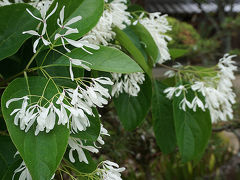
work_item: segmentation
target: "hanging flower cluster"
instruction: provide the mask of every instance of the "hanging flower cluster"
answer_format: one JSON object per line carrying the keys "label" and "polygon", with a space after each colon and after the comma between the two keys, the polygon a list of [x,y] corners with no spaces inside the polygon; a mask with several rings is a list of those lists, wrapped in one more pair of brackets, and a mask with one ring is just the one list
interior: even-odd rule
{"label": "hanging flower cluster", "polygon": [[107,180],[119,180],[123,179],[121,178],[121,174],[120,173],[126,170],[125,169],[124,167],[120,168],[119,165],[113,162],[106,160],[108,161],[103,161],[98,168],[97,171],[98,176],[102,179]]}
{"label": "hanging flower cluster", "polygon": [[[43,96],[27,95],[23,97],[11,98],[6,104],[7,109],[13,103],[21,103],[20,108],[14,109],[10,115],[14,117],[14,124],[26,132],[31,128],[35,127],[35,134],[36,136],[41,132],[49,133],[57,125],[65,125],[70,129],[72,134],[87,130],[87,128],[91,126],[91,122],[89,120],[89,115],[94,117],[93,108],[102,107],[108,103],[107,99],[111,97],[107,88],[102,87],[108,85],[114,85],[110,78],[105,77],[91,78],[74,78],[73,66],[77,66],[89,71],[91,70],[91,64],[85,61],[68,57],[70,78],[77,85],[74,89],[62,87],[62,91],[58,91],[51,99],[48,99]],[[88,41],[94,36],[90,34],[85,36],[79,40],[74,40],[69,38],[69,35],[79,33],[78,28],[72,28],[71,25],[82,20],[82,16],[77,16],[65,22],[64,19],[64,14],[65,6],[63,6],[56,23],[60,28],[61,30],[53,36],[55,41],[59,40],[64,49],[68,52],[72,51],[65,45],[67,44],[82,49],[89,54],[93,54],[84,47],[87,47],[98,51],[99,46]],[[58,7],[58,2],[51,12],[47,13],[52,1],[34,1],[35,5],[40,7],[40,17],[35,16],[28,8],[27,11],[30,15],[40,23],[37,30],[32,30],[24,31],[23,34],[29,34],[38,37],[33,44],[33,52],[37,53],[40,40],[46,46],[52,46],[53,44],[48,36],[47,29],[47,21],[56,11]],[[78,138],[69,137],[68,144],[70,148],[69,154],[69,158],[72,163],[75,163],[75,159],[72,152],[77,151],[79,161],[88,164],[88,161],[84,151],[89,151],[93,153],[98,153],[100,147],[96,144],[104,145],[102,135],[110,136],[101,123],[101,130],[98,139],[90,145]],[[24,162],[15,171],[14,175],[21,172],[19,179],[23,179],[32,180],[31,176]],[[117,11],[123,7],[116,2],[110,7],[109,14],[113,8],[113,11]],[[38,101],[34,103],[30,102],[32,97],[39,97]]]}
{"label": "hanging flower cluster", "polygon": [[165,34],[167,33],[167,32],[172,30],[172,29],[167,20],[167,15],[161,15],[161,13],[158,12],[154,13],[149,13],[149,15],[145,17],[144,18],[144,13],[141,14],[137,22],[136,20],[134,23],[135,25],[138,21],[140,23],[149,31],[156,43],[160,52],[161,57],[160,58],[158,62],[159,63],[161,64],[166,61],[171,59],[168,49],[167,45],[168,43],[171,39],[172,38]]}
{"label": "hanging flower cluster", "polygon": [[[52,4],[53,0],[30,0],[30,2],[27,2],[31,5],[39,10],[42,10],[44,8],[48,9],[51,4]],[[0,0],[0,6],[4,6],[9,5],[16,3],[25,3],[24,0]]]}
{"label": "hanging flower cluster", "polygon": [[87,35],[87,40],[93,44],[99,45],[101,44],[105,46],[107,46],[111,40],[113,40],[115,36],[115,31],[114,33],[112,29],[115,25],[116,26],[121,29],[123,29],[128,25],[131,23],[129,19],[131,17],[129,12],[125,11],[127,10],[127,5],[126,7],[127,0],[114,0],[109,3],[108,4],[108,0],[106,0],[105,10],[104,10],[103,14],[98,23]]}
{"label": "hanging flower cluster", "polygon": [[[170,87],[165,89],[164,93],[166,93],[166,97],[170,99],[174,96],[179,97],[182,93],[184,97],[179,105],[179,107],[185,111],[187,107],[196,111],[196,107],[200,107],[204,112],[207,107],[210,111],[212,122],[216,122],[220,120],[225,121],[229,119],[233,119],[233,115],[232,104],[234,104],[236,95],[233,91],[232,86],[232,82],[235,78],[234,73],[237,69],[237,67],[232,59],[236,56],[234,55],[225,54],[223,58],[220,59],[216,67],[207,71],[201,72],[205,74],[202,78],[194,75],[185,70],[185,75],[192,78],[187,80],[191,84],[180,85],[177,87]],[[194,98],[191,103],[187,98],[186,95],[188,92],[188,88],[196,92],[201,93],[201,95],[205,97],[205,103],[200,99],[196,93]],[[177,73],[171,70],[166,73],[170,78]],[[180,72],[183,66],[178,66]],[[206,72],[211,75],[212,76],[206,76]]]}
{"label": "hanging flower cluster", "polygon": [[112,73],[113,80],[112,78],[112,80],[114,84],[112,87],[112,90],[111,95],[117,97],[119,96],[119,94],[124,92],[132,96],[137,96],[140,91],[140,87],[139,85],[143,84],[145,80],[145,77],[143,73],[139,72],[137,73],[126,74],[116,73]]}
{"label": "hanging flower cluster", "polygon": [[[19,98],[13,98],[7,102],[6,107],[8,108],[11,103],[15,101],[23,101],[20,109],[15,109],[10,115],[15,115],[14,122],[15,125],[20,125],[20,129],[26,132],[30,129],[32,125],[36,122],[37,124],[35,132],[37,136],[39,132],[44,131],[47,133],[54,129],[55,124],[61,125],[66,125],[71,128],[72,133],[76,133],[79,131],[85,131],[90,125],[89,121],[88,116],[95,116],[92,111],[92,107],[102,107],[108,103],[107,98],[111,97],[108,92],[108,89],[104,88],[101,84],[108,85],[113,85],[112,81],[108,78],[104,77],[98,78],[92,78],[89,86],[85,85],[85,89],[78,85],[76,89],[64,89],[60,95],[56,102],[53,101],[55,96],[50,100],[46,100],[48,101],[44,107],[38,102],[35,104],[27,104],[30,97],[26,96]],[[59,105],[58,108],[54,104]]]}

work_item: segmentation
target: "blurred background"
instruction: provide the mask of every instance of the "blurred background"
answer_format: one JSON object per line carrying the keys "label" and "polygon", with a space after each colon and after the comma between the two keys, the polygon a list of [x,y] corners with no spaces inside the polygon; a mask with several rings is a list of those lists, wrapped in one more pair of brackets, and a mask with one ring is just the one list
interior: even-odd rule
{"label": "blurred background", "polygon": [[[153,131],[151,124],[152,120],[150,115],[139,128],[132,132],[128,132],[123,129],[116,115],[116,111],[111,104],[101,112],[104,125],[109,131],[111,138],[104,137],[106,144],[101,150],[101,158],[105,158],[119,162],[120,166],[125,166],[127,169],[124,174],[124,179],[131,180],[139,179],[140,180],[174,180],[183,179],[189,180],[193,179],[200,180],[240,180],[240,110],[240,76],[236,74],[237,78],[233,83],[238,100],[234,107],[235,111],[235,119],[231,121],[214,125],[212,136],[207,149],[203,158],[199,164],[195,165],[191,162],[186,164],[182,164],[177,150],[171,154],[167,155],[162,154],[156,143]],[[131,8],[140,9],[142,7],[149,12],[160,12],[163,14],[168,14],[168,19],[173,30],[169,34],[172,38],[169,47],[173,60],[186,64],[209,66],[216,64],[220,58],[225,53],[235,54],[240,55],[240,0],[132,0]],[[154,75],[158,78],[162,78],[164,70],[156,67]],[[235,58],[239,65],[239,57]]]}

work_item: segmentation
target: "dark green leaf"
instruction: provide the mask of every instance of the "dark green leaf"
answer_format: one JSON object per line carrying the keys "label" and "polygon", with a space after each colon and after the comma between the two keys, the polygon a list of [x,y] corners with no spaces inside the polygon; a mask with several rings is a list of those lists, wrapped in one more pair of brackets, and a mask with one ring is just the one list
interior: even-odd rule
{"label": "dark green leaf", "polygon": [[7,180],[7,176],[10,180],[11,179],[15,169],[11,168],[14,166],[16,167],[16,162],[18,166],[19,164],[19,159],[18,157],[14,158],[14,154],[15,155],[17,151],[11,140],[9,136],[0,136],[0,170],[0,179],[3,180]]}
{"label": "dark green leaf", "polygon": [[176,137],[174,125],[173,112],[172,101],[171,101],[167,98],[163,92],[163,91],[168,87],[161,83],[162,82],[155,81],[154,84],[154,91],[152,101],[152,111],[153,125],[157,143],[160,148],[162,152],[167,154],[173,151],[176,147]]}
{"label": "dark green leaf", "polygon": [[151,79],[152,77],[151,67],[150,69],[143,55],[139,49],[136,46],[129,36],[123,31],[116,27],[115,26],[114,30],[116,34],[116,38],[120,43],[130,54],[133,58],[142,68],[148,75]]}
{"label": "dark green leaf", "polygon": [[138,94],[138,96],[136,97],[131,96],[125,93],[120,94],[118,98],[114,98],[114,103],[120,120],[126,130],[134,130],[137,126],[141,124],[146,117],[149,111],[151,105],[152,91],[152,87],[151,82],[147,77],[144,83],[144,84],[140,86],[141,90]]}
{"label": "dark green leaf", "polygon": [[[188,108],[184,111],[180,109],[179,110],[179,105],[182,99],[183,99],[183,95],[178,96],[180,97],[174,97],[173,103],[173,107],[175,127],[177,142],[181,155],[183,163],[192,160],[200,160],[200,159],[203,154],[208,143],[208,141],[211,135],[211,120],[209,111],[207,109],[205,112],[198,108],[197,108],[196,112]],[[187,99],[191,102],[194,96],[194,93],[190,90],[188,90],[187,97]],[[204,101],[203,97],[202,99],[201,97],[202,101]]]}
{"label": "dark green leaf", "polygon": [[[14,125],[14,116],[10,116],[10,114],[13,110],[21,107],[22,102],[18,101],[10,104],[10,106],[7,110],[6,103],[9,99],[21,97],[28,95],[30,89],[30,94],[37,95],[41,96],[43,92],[45,86],[46,86],[44,97],[48,99],[52,98],[57,92],[56,88],[51,80],[46,87],[47,82],[46,78],[40,77],[28,77],[29,90],[28,91],[27,81],[23,78],[19,78],[10,83],[6,90],[4,91],[1,102],[2,110],[4,116],[10,136],[20,154],[27,166],[30,172],[33,179],[36,180],[50,179],[59,165],[62,158],[66,149],[69,135],[69,131],[66,126],[59,125],[61,126],[55,125],[55,129],[48,133],[44,132],[40,132],[37,136],[34,135],[35,129],[33,125],[28,132],[21,131],[19,127]],[[31,102],[37,102],[39,98],[31,98]]]}
{"label": "dark green leaf", "polygon": [[[95,50],[89,49],[87,49],[93,53],[94,54],[90,54],[81,49],[73,49],[71,53],[67,53],[67,55],[74,59],[78,59],[83,60],[90,63],[89,67],[94,70],[104,71],[108,72],[127,73],[142,72],[142,69],[128,56],[119,50],[114,48],[102,46],[101,45],[99,50]],[[44,65],[49,64],[51,64],[51,66],[69,66],[69,59],[64,56],[59,57],[61,58],[55,59],[51,59],[51,57],[46,59]],[[77,67],[79,66],[74,66]]]}
{"label": "dark green leaf", "polygon": [[[75,89],[77,84],[70,79],[69,64],[68,65],[62,66],[55,66],[44,68],[45,71],[52,77],[54,77],[54,80],[57,85]],[[44,59],[45,59],[45,65],[54,63],[55,60],[61,57],[61,54],[58,53],[54,51],[46,52],[48,51],[44,51],[40,52],[36,59],[38,66],[41,66]],[[75,78],[84,77],[84,69],[76,67],[74,67],[72,68]],[[39,70],[39,74],[43,76],[43,72]],[[61,51],[63,49],[62,47]],[[48,58],[46,59],[44,58]]]}
{"label": "dark green leaf", "polygon": [[27,35],[27,34],[23,35],[22,32],[24,31],[37,29],[36,28],[39,22],[34,19],[27,13],[26,8],[30,9],[30,10],[35,13],[35,14],[39,12],[34,8],[31,6],[27,4],[14,4],[12,5],[0,7],[0,60],[1,60],[12,55],[17,52],[17,51],[27,39],[31,37],[31,35]]}
{"label": "dark green leaf", "polygon": [[139,38],[141,42],[142,43],[145,50],[148,55],[153,62],[151,62],[155,64],[159,59],[160,58],[160,54],[157,46],[153,38],[146,28],[142,25],[139,23],[135,26],[133,25],[128,28],[131,28]]}
{"label": "dark green leaf", "polygon": [[64,0],[58,1],[55,0],[53,4],[51,6],[48,12],[51,12],[54,8],[56,4],[56,2],[58,2],[58,8],[54,15],[49,18],[48,23],[48,31],[49,35],[53,37],[55,33],[60,31],[61,30],[59,26],[57,24],[57,18],[59,18],[59,13],[63,6],[65,6],[65,12],[64,23],[65,23],[74,17],[78,16],[82,16],[82,19],[78,22],[71,25],[72,28],[77,28],[79,31],[79,33],[69,36],[72,39],[78,39],[91,30],[97,23],[100,17],[102,16],[104,4],[104,0]]}

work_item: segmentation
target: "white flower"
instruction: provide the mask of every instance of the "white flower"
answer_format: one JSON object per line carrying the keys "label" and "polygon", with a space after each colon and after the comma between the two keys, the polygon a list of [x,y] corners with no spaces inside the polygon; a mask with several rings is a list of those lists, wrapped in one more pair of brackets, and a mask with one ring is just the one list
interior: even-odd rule
{"label": "white flower", "polygon": [[[14,172],[13,177],[12,175],[12,180],[14,180],[14,178],[16,174],[21,172],[20,177],[19,175],[19,180],[32,180],[31,174],[30,173],[27,167],[26,166],[25,162],[23,161],[20,165]],[[17,155],[19,155],[19,152],[17,151],[14,157]],[[54,178],[55,174],[54,174],[51,179],[52,180]]]}
{"label": "white flower", "polygon": [[73,28],[69,27],[71,25],[81,20],[82,18],[81,16],[77,16],[73,18],[64,24],[64,11],[65,7],[64,5],[60,12],[60,18],[57,19],[57,23],[59,26],[60,27],[63,29],[74,30]]}
{"label": "white flower", "polygon": [[54,9],[48,14],[50,15],[47,15],[47,11],[50,5],[50,2],[47,1],[46,3],[42,4],[42,7],[40,11],[41,17],[42,18],[37,17],[34,15],[33,14],[29,9],[26,9],[29,14],[34,18],[38,20],[43,23],[43,31],[46,31],[47,23],[47,19],[54,14],[57,9],[58,5],[58,3],[56,3],[56,5]]}
{"label": "white flower", "polygon": [[70,58],[69,60],[70,64],[69,68],[71,80],[74,81],[74,76],[72,68],[72,64],[77,65],[75,66],[79,66],[87,70],[88,71],[92,70],[86,65],[84,63],[91,65],[91,63],[89,63],[83,60],[75,59]]}
{"label": "white flower", "polygon": [[35,133],[35,135],[38,135],[38,133],[45,130],[46,128],[46,133],[48,133],[54,128],[56,119],[56,114],[59,114],[59,110],[52,104],[54,103],[50,103],[50,104],[47,108],[43,107],[39,107],[39,116],[37,118],[37,125]]}
{"label": "white flower", "polygon": [[41,39],[44,45],[49,46],[47,45],[51,44],[50,42],[45,39],[44,38],[45,32],[46,34],[46,30],[44,27],[41,34],[41,36],[38,32],[31,30],[23,32],[23,34],[28,34],[40,37],[34,42],[33,47],[33,52],[36,53],[36,48],[40,40]]}
{"label": "white flower", "polygon": [[143,17],[143,18],[138,20],[150,33],[155,41],[158,47],[161,56],[159,60],[159,63],[162,63],[166,61],[171,59],[168,49],[167,45],[168,43],[171,39],[170,37],[166,35],[166,32],[171,30],[171,28],[168,23],[167,19],[167,15],[162,15],[161,17],[161,13],[157,12],[155,13],[151,13],[149,14],[149,18],[147,17]]}
{"label": "white flower", "polygon": [[10,5],[12,3],[7,0],[2,0],[4,1],[0,1],[0,7],[3,6]]}
{"label": "white flower", "polygon": [[32,178],[29,171],[26,166],[24,162],[24,160],[16,170],[15,170],[13,175],[12,180],[14,180],[14,176],[18,173],[21,172],[20,177],[19,175],[19,180],[32,180]]}
{"label": "white flower", "polygon": [[118,73],[112,73],[113,80],[114,84],[112,88],[112,96],[118,97],[120,95],[118,94],[124,92],[132,96],[137,96],[140,91],[140,87],[139,85],[143,84],[145,80],[145,77],[143,73],[139,72],[137,73],[125,74],[125,75]]}
{"label": "white flower", "polygon": [[179,106],[179,108],[185,111],[186,111],[186,106],[191,109],[192,109],[192,105],[186,98],[185,96],[180,103]]}
{"label": "white flower", "polygon": [[59,37],[61,40],[62,44],[64,48],[67,52],[71,52],[65,45],[65,41],[67,41],[70,45],[70,42],[75,41],[65,37],[65,36],[76,33],[80,32],[76,29],[71,29],[69,30],[68,30],[62,35],[58,33],[55,35],[55,39],[56,41]]}
{"label": "white flower", "polygon": [[127,2],[127,0],[114,0],[110,3],[109,4],[109,9],[106,10],[110,12],[108,13],[111,14],[113,21],[112,20],[113,26],[116,26],[121,29],[127,28],[125,24],[130,25],[131,23],[131,21],[129,19],[131,16],[129,12],[127,12],[127,8],[128,8],[126,4]]}
{"label": "white flower", "polygon": [[42,1],[37,0],[33,0],[28,3],[30,4],[34,7],[41,11],[46,8],[48,10],[51,5],[53,2],[53,0],[40,0]]}
{"label": "white flower", "polygon": [[173,95],[175,94],[176,97],[178,97],[182,94],[183,90],[185,92],[187,92],[186,88],[182,85],[177,86],[179,87],[170,87],[164,90],[163,92],[168,95],[165,96],[169,99],[172,99]]}
{"label": "white flower", "polygon": [[61,39],[63,47],[69,52],[71,52],[65,45],[65,41],[75,47],[80,48],[81,48],[86,52],[90,54],[92,54],[92,53],[85,49],[84,46],[97,50],[99,49],[99,46],[94,45],[88,42],[87,39],[88,36],[84,37],[81,39],[77,41],[68,38],[65,36],[71,35],[69,34],[79,33],[78,29],[69,27],[71,25],[81,20],[82,18],[81,16],[77,16],[68,21],[69,22],[64,23],[64,11],[65,7],[64,5],[62,9],[60,12],[60,18],[57,19],[57,23],[58,25],[61,29],[67,29],[67,31],[63,34],[59,34],[58,32],[55,36],[55,40],[57,40],[59,38]]}
{"label": "white flower", "polygon": [[87,34],[87,38],[86,39],[89,43],[98,45],[102,44],[106,47],[112,39],[117,35],[113,32],[112,27],[116,26],[121,29],[125,29],[126,25],[130,25],[130,13],[126,11],[127,9],[126,2],[128,1],[124,0],[114,0],[109,3],[108,4],[106,11],[105,9],[102,16],[96,26]]}
{"label": "white flower", "polygon": [[168,95],[165,96],[169,99],[173,99],[172,98],[174,94],[177,89],[176,87],[170,87],[166,89],[165,88],[164,93]]}
{"label": "white flower", "polygon": [[198,107],[202,109],[202,111],[205,111],[205,107],[202,101],[196,96],[195,96],[191,104],[191,106],[194,112],[195,111],[196,111],[197,106]]}
{"label": "white flower", "polygon": [[175,76],[176,74],[176,72],[172,70],[169,70],[165,72],[164,75],[165,76],[166,76],[170,78]]}
{"label": "white flower", "polygon": [[[103,140],[102,135],[106,136],[110,136],[110,133],[109,135],[107,129],[104,128],[102,124],[101,125],[100,133],[97,139],[97,142],[101,144],[102,145],[106,144],[105,143]],[[95,147],[99,148],[101,147],[97,147],[96,144],[96,143],[94,143]]]}
{"label": "white flower", "polygon": [[32,104],[28,105],[28,95],[21,98],[14,98],[7,101],[6,106],[8,109],[12,102],[23,101],[21,107],[13,110],[11,116],[15,114],[14,123],[17,127],[19,125],[21,130],[25,130],[26,133],[32,126],[36,122],[35,136],[39,134],[39,133],[44,131],[48,133],[54,128],[56,124],[61,125],[66,125],[69,129],[71,125],[71,132],[75,133],[79,131],[84,131],[90,126],[90,122],[87,116],[95,116],[92,110],[93,107],[104,107],[102,106],[108,103],[107,98],[112,98],[109,94],[108,89],[101,86],[101,84],[108,85],[112,85],[113,83],[110,78],[104,77],[97,78],[89,78],[89,84],[85,85],[83,80],[82,83],[84,88],[79,86],[75,89],[64,89],[61,94],[55,94],[54,97],[59,96],[56,102],[58,108],[56,108],[52,99],[48,103],[43,106],[41,104],[41,100]]}
{"label": "white flower", "polygon": [[119,165],[115,163],[108,160],[101,162],[102,168],[103,169],[99,168],[98,169],[99,174],[100,172],[100,177],[105,180],[122,180],[121,175],[120,173],[126,170],[125,169],[124,167],[120,168],[119,169]]}
{"label": "white flower", "polygon": [[88,164],[88,161],[86,156],[83,150],[87,150],[93,153],[97,153],[99,152],[98,149],[97,149],[93,146],[83,145],[82,141],[79,138],[69,137],[68,144],[70,147],[71,148],[69,152],[69,158],[72,163],[75,163],[75,160],[73,155],[73,151],[77,150],[79,162],[86,162],[84,163]]}

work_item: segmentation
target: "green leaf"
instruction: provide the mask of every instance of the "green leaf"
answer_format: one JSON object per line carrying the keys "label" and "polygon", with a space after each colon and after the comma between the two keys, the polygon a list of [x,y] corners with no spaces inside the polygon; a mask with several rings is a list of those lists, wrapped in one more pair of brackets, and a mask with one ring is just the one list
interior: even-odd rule
{"label": "green leaf", "polygon": [[185,56],[188,52],[190,50],[186,49],[181,49],[171,48],[173,49],[169,49],[169,52],[172,59],[175,59]]}
{"label": "green leaf", "polygon": [[94,142],[96,141],[100,133],[100,128],[101,128],[100,124],[100,120],[99,115],[96,108],[95,109],[94,107],[93,112],[95,116],[96,117],[90,116],[88,116],[90,123],[90,127],[87,128],[86,131],[82,131],[81,133],[81,131],[76,134],[71,134],[72,137],[80,138],[82,140],[90,140],[88,141]]}
{"label": "green leaf", "polygon": [[131,28],[139,38],[141,42],[142,43],[145,50],[148,55],[153,62],[151,62],[155,64],[158,61],[160,57],[160,53],[158,48],[153,38],[146,28],[142,25],[139,23],[135,26],[133,25],[128,28]]}
{"label": "green leaf", "polygon": [[[14,158],[14,156],[17,151],[11,140],[9,136],[2,136],[1,134],[0,139],[0,167],[1,171],[0,172],[0,179],[2,180],[6,180],[11,179],[13,174],[14,174],[14,170],[17,168],[16,165],[16,163],[18,167],[19,165],[19,159],[18,157]],[[15,167],[15,169],[13,168],[11,167]]]}
{"label": "green leaf", "polygon": [[116,34],[116,38],[119,42],[129,53],[133,58],[141,67],[147,74],[151,79],[152,77],[151,67],[150,69],[143,55],[139,49],[136,46],[129,36],[123,31],[116,27],[113,29]]}
{"label": "green leaf", "polygon": [[27,13],[26,8],[27,8],[36,14],[39,12],[36,9],[31,6],[27,4],[14,4],[12,5],[0,7],[0,60],[1,60],[12,55],[17,52],[17,51],[27,39],[31,37],[31,35],[24,34],[23,36],[22,32],[24,31],[37,29],[36,28],[39,22],[34,19]]}
{"label": "green leaf", "polygon": [[[67,53],[67,56],[69,56],[74,59],[78,59],[83,60],[90,63],[89,67],[94,70],[110,72],[125,73],[143,72],[142,71],[142,69],[128,56],[119,50],[111,47],[100,46],[100,50],[87,49],[93,53],[94,54],[90,54],[81,49],[77,48],[73,50],[69,53]],[[44,65],[50,64],[50,66],[69,66],[69,59],[64,56],[60,56],[62,57],[55,59],[51,59],[51,57],[47,57],[45,61]],[[78,67],[80,66],[76,66],[74,67]]]}
{"label": "green leaf", "polygon": [[[201,109],[197,108],[196,112],[188,108],[184,111],[180,109],[179,110],[179,105],[182,99],[183,99],[183,95],[178,96],[180,97],[174,97],[173,102],[173,107],[175,127],[177,142],[183,162],[186,162],[192,160],[200,160],[200,159],[203,154],[208,143],[208,141],[211,135],[211,120],[209,110],[203,111]],[[194,93],[190,90],[188,90],[187,97],[187,99],[191,102],[194,96]],[[199,96],[204,103],[204,100],[199,94]]]}
{"label": "green leaf", "polygon": [[97,165],[95,161],[92,158],[89,152],[90,151],[84,150],[83,150],[85,154],[88,161],[88,164],[87,164],[83,162],[79,162],[77,152],[75,151],[73,152],[73,156],[76,161],[75,162],[75,163],[70,162],[68,155],[68,149],[67,152],[65,154],[64,158],[64,162],[65,162],[71,167],[75,170],[72,170],[76,173],[91,173],[97,169]]}
{"label": "green leaf", "polygon": [[[64,65],[66,66],[53,66],[44,68],[44,69],[51,77],[55,77],[54,80],[54,82],[58,85],[67,87],[75,89],[77,85],[75,85],[77,84],[70,79],[69,65]],[[44,59],[45,59],[45,64],[49,64],[54,63],[55,60],[61,57],[61,54],[58,53],[54,51],[46,52],[49,50],[44,51],[40,52],[36,59],[37,65],[39,66],[43,66],[41,65]],[[72,68],[75,78],[84,77],[84,69],[78,67],[74,67]],[[42,70],[41,72],[40,70],[38,71],[39,75],[43,76]],[[47,57],[47,60],[44,58]],[[57,78],[58,77],[60,78]]]}
{"label": "green leaf", "polygon": [[[9,99],[22,97],[29,94],[41,96],[46,85],[44,97],[48,99],[52,98],[57,92],[56,88],[51,80],[47,85],[47,80],[42,77],[29,77],[28,80],[28,86],[26,79],[22,78],[18,78],[11,82],[7,88],[4,92],[2,98],[1,103],[3,115],[6,122],[9,133],[12,140],[20,154],[27,166],[30,172],[33,179],[36,180],[50,179],[59,165],[61,161],[67,146],[69,134],[69,130],[65,126],[59,125],[55,125],[55,129],[48,133],[44,132],[40,132],[37,136],[34,135],[35,129],[33,125],[27,133],[21,130],[19,126],[14,126],[14,116],[10,116],[10,114],[13,110],[21,107],[22,103],[19,101],[11,103],[8,109],[6,107],[6,103]],[[31,98],[31,102],[37,102],[39,98]]]}
{"label": "green leaf", "polygon": [[147,77],[144,83],[144,84],[140,86],[141,90],[138,94],[138,96],[136,97],[131,96],[125,93],[120,94],[118,98],[114,98],[114,102],[117,113],[122,124],[126,130],[133,130],[139,125],[143,122],[149,111],[151,105],[152,91],[152,87],[151,82]]}
{"label": "green leaf", "polygon": [[59,1],[55,0],[53,4],[51,6],[48,12],[51,12],[54,8],[57,2],[58,2],[58,8],[56,12],[50,17],[47,23],[48,24],[47,31],[48,29],[48,34],[53,37],[55,33],[60,31],[61,29],[57,24],[57,19],[59,18],[59,14],[63,6],[65,6],[65,12],[64,23],[77,16],[82,16],[81,20],[71,25],[72,28],[77,28],[79,31],[79,33],[68,36],[69,38],[74,39],[78,39],[88,32],[95,26],[102,15],[104,7],[104,0],[63,0]]}
{"label": "green leaf", "polygon": [[171,101],[167,98],[163,92],[163,91],[168,87],[161,83],[162,82],[155,81],[154,84],[154,91],[152,101],[152,111],[153,125],[154,131],[156,138],[157,143],[163,153],[167,154],[175,150],[176,146],[176,137],[174,125],[173,112],[172,101]]}

